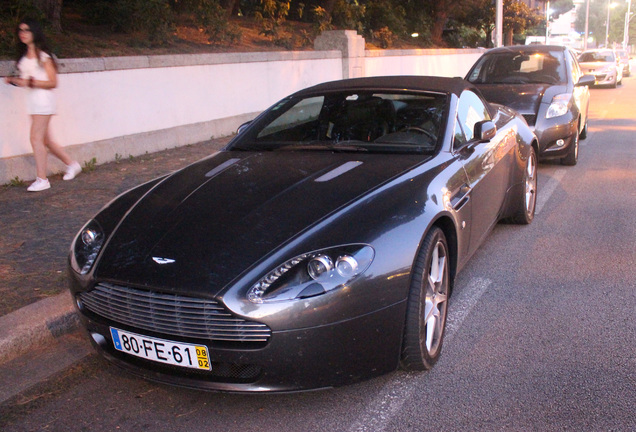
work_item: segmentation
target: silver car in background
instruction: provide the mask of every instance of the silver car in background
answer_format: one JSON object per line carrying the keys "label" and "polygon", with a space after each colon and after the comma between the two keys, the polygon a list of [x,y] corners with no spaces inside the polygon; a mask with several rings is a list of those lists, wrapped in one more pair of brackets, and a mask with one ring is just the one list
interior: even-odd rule
{"label": "silver car in background", "polygon": [[579,56],[578,61],[581,69],[584,74],[590,74],[596,77],[595,85],[600,86],[607,86],[615,88],[622,83],[623,69],[618,60],[614,51],[610,49],[595,49],[585,51]]}
{"label": "silver car in background", "polygon": [[616,52],[618,58],[620,63],[623,67],[623,75],[624,77],[628,77],[631,75],[630,56],[627,50],[621,49],[617,49]]}

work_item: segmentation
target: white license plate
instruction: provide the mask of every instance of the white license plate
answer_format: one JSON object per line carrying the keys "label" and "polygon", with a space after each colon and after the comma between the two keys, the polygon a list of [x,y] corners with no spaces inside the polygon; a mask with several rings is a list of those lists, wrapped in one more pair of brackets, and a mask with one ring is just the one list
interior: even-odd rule
{"label": "white license plate", "polygon": [[206,346],[176,342],[156,338],[137,334],[111,327],[110,330],[114,346],[118,350],[139,357],[157,362],[195,369],[211,370],[208,350]]}

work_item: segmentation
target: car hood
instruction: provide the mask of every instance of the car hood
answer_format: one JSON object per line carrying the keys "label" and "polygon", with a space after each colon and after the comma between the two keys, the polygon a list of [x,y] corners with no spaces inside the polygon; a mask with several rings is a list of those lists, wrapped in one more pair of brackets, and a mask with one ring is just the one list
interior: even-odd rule
{"label": "car hood", "polygon": [[107,242],[95,270],[96,279],[142,287],[212,296],[257,262],[317,222],[408,169],[425,161],[428,156],[316,152],[222,152],[175,173],[159,183],[129,210]]}
{"label": "car hood", "polygon": [[537,114],[542,100],[551,101],[553,96],[566,91],[566,86],[562,85],[538,84],[517,84],[513,85],[491,84],[481,84],[478,87],[488,102],[504,105],[514,109],[522,114]]}

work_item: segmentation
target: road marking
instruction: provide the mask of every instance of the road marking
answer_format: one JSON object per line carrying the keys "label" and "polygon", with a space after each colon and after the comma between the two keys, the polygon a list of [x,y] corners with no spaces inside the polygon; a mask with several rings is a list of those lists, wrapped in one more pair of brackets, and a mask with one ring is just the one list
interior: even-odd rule
{"label": "road marking", "polygon": [[[413,395],[422,385],[429,373],[409,372],[411,373],[397,372],[396,377],[379,390],[377,395],[368,405],[367,411],[361,414],[358,420],[348,430],[352,432],[364,432],[369,431],[378,432],[386,430],[388,425],[400,410],[405,401],[410,399]],[[449,342],[458,331],[462,323],[487,289],[492,284],[491,280],[482,278],[473,278],[461,292],[456,292],[451,299],[446,326],[445,345]]]}
{"label": "road marking", "polygon": [[568,170],[560,168],[555,171],[553,175],[544,187],[538,192],[537,196],[537,200],[535,210],[535,214],[539,214],[545,204],[549,199],[560,183],[562,179]]}

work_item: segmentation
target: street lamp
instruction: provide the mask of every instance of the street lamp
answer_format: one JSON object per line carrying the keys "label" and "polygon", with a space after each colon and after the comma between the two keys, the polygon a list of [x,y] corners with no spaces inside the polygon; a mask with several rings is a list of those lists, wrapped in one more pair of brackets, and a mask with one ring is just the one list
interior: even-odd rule
{"label": "street lamp", "polygon": [[616,6],[618,4],[614,3],[611,3],[611,0],[608,0],[607,15],[606,27],[605,48],[608,48],[609,40],[609,33],[610,13],[610,9]]}
{"label": "street lamp", "polygon": [[624,35],[623,46],[624,50],[625,48],[626,50],[629,44],[629,30],[630,14],[631,0],[626,0],[627,4],[627,9],[625,17]]}

